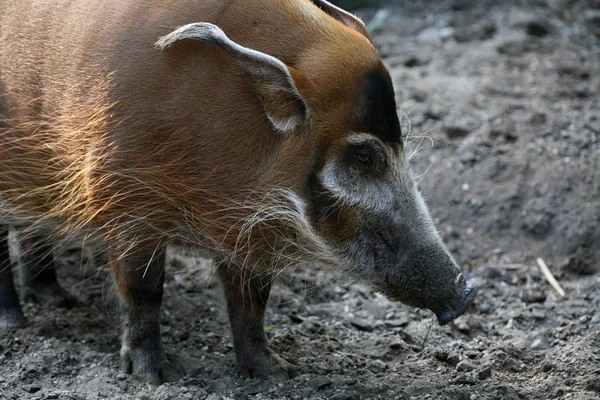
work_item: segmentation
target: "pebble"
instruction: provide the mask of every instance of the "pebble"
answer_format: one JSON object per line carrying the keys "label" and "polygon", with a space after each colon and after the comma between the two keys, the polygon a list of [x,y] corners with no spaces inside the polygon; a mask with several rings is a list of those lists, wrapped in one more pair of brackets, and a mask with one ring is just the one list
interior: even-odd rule
{"label": "pebble", "polygon": [[383,361],[379,360],[375,360],[375,362],[369,365],[368,369],[375,374],[382,373],[383,371],[384,373],[387,368],[387,366]]}
{"label": "pebble", "polygon": [[389,345],[389,347],[394,350],[395,350],[399,349],[404,348],[405,345],[404,342],[394,342]]}
{"label": "pebble", "polygon": [[484,380],[490,378],[492,375],[492,368],[488,366],[489,367],[484,367],[484,368],[478,371],[477,375],[480,380]]}
{"label": "pebble", "polygon": [[533,125],[542,125],[546,123],[547,119],[547,117],[545,113],[541,112],[536,112],[531,115],[529,119],[529,123]]}
{"label": "pebble", "polygon": [[355,318],[350,321],[351,325],[356,328],[362,331],[370,332],[374,330],[373,324],[368,320],[359,318]]}
{"label": "pebble", "polygon": [[539,37],[543,37],[548,35],[552,31],[552,27],[547,21],[539,20],[532,20],[526,24],[526,31],[528,35]]}
{"label": "pebble", "polygon": [[450,364],[455,366],[459,363],[460,359],[459,355],[457,353],[453,352],[452,352],[448,354],[445,361]]}
{"label": "pebble", "polygon": [[544,361],[541,365],[541,370],[544,372],[549,372],[553,367],[552,363],[548,361]]}
{"label": "pebble", "polygon": [[403,327],[407,325],[408,325],[409,321],[407,318],[402,318],[398,319],[394,319],[386,320],[385,323],[388,326],[394,328],[399,327]]}
{"label": "pebble", "polygon": [[542,303],[545,301],[547,296],[546,293],[539,289],[533,288],[527,288],[525,289],[524,289],[521,296],[521,300],[526,303]]}
{"label": "pebble", "polygon": [[531,312],[533,318],[540,320],[542,320],[546,318],[546,312],[544,309],[534,308],[533,308]]}
{"label": "pebble", "polygon": [[466,151],[462,153],[459,158],[461,162],[468,164],[468,163],[472,163],[476,161],[478,161],[479,158],[474,152],[470,151]]}
{"label": "pebble", "polygon": [[590,323],[590,324],[595,325],[600,324],[600,312],[598,312],[591,318]]}
{"label": "pebble", "polygon": [[444,125],[442,129],[446,134],[448,138],[453,139],[462,138],[466,136],[470,133],[470,131],[467,127],[459,125]]}
{"label": "pebble", "polygon": [[462,320],[463,321],[459,321],[456,325],[458,330],[463,333],[467,333],[470,331],[470,327],[466,321]]}
{"label": "pebble", "polygon": [[531,343],[530,349],[535,351],[540,350],[544,350],[549,348],[549,346],[547,342],[544,339],[538,338]]}
{"label": "pebble", "polygon": [[404,331],[405,330],[401,330],[396,333],[408,344],[414,344],[415,342],[414,338],[409,333]]}
{"label": "pebble", "polygon": [[460,374],[453,383],[460,384],[473,385],[476,383],[473,377],[469,376],[465,374]]}
{"label": "pebble", "polygon": [[463,360],[459,362],[456,367],[458,371],[471,371],[475,369],[476,367],[476,365],[472,362],[468,360]]}
{"label": "pebble", "polygon": [[25,385],[27,386],[23,386],[23,390],[24,390],[29,393],[35,393],[41,390],[41,386],[37,385]]}
{"label": "pebble", "polygon": [[316,377],[310,381],[308,383],[309,386],[316,390],[319,390],[329,386],[332,385],[332,381],[328,378],[321,376],[317,376],[319,377]]}

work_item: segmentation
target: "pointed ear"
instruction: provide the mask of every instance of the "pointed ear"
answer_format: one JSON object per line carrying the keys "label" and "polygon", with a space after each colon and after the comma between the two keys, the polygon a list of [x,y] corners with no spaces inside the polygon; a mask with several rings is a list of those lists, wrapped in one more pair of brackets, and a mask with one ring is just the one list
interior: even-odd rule
{"label": "pointed ear", "polygon": [[267,54],[244,47],[229,39],[221,29],[215,25],[208,23],[193,23],[181,27],[158,40],[154,45],[161,50],[165,50],[180,40],[189,39],[205,41],[213,44],[221,48],[236,61],[249,77],[256,93],[261,101],[267,116],[276,130],[284,133],[293,131],[303,125],[308,119],[309,108],[306,102],[298,90],[296,81],[304,83],[309,82],[309,78],[299,71],[289,68],[280,60]]}
{"label": "pointed ear", "polygon": [[344,10],[324,0],[312,0],[313,3],[319,8],[326,13],[346,26],[360,33],[368,39],[372,44],[373,42],[371,36],[368,30],[362,21],[358,18]]}

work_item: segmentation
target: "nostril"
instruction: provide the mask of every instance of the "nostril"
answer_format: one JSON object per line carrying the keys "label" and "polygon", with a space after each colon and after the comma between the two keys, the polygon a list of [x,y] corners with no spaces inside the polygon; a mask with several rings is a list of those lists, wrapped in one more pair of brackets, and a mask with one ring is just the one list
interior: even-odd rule
{"label": "nostril", "polygon": [[435,312],[438,318],[440,325],[444,325],[464,313],[469,307],[476,297],[478,291],[476,286],[471,282],[466,281],[463,275],[459,273],[454,282],[456,291],[458,295],[458,299],[451,303],[448,308]]}
{"label": "nostril", "polygon": [[466,281],[462,273],[459,273],[455,279],[455,286],[457,294],[461,295],[463,293],[466,283]]}

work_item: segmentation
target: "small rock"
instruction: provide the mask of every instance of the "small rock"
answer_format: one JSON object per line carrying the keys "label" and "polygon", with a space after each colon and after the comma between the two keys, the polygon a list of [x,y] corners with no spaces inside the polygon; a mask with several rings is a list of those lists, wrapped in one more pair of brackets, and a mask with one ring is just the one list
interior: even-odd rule
{"label": "small rock", "polygon": [[545,361],[541,364],[541,368],[542,372],[549,372],[553,367],[552,363],[549,362],[549,361]]}
{"label": "small rock", "polygon": [[413,337],[409,333],[404,331],[405,330],[401,330],[396,333],[407,343],[410,344],[414,344],[415,342]]}
{"label": "small rock", "polygon": [[398,319],[394,319],[386,320],[385,323],[388,327],[396,328],[401,327],[408,325],[409,321],[407,318],[402,318]]}
{"label": "small rock", "polygon": [[545,113],[541,112],[536,112],[531,115],[529,119],[529,123],[533,125],[542,125],[546,123],[547,119],[547,117]]}
{"label": "small rock", "polygon": [[443,126],[443,130],[446,134],[448,138],[453,139],[462,138],[466,136],[470,133],[470,130],[465,126],[460,125],[456,124],[448,124]]}
{"label": "small rock", "polygon": [[533,308],[531,312],[532,317],[539,320],[542,320],[546,318],[546,313],[544,309],[534,308]]}
{"label": "small rock", "polygon": [[127,376],[125,374],[121,373],[119,373],[116,377],[117,380],[122,381],[126,380],[127,378]]}
{"label": "small rock", "polygon": [[534,303],[543,303],[546,299],[547,295],[543,290],[535,288],[527,288],[523,290],[521,296],[521,300],[527,304]]}
{"label": "small rock", "polygon": [[298,323],[302,323],[304,320],[305,319],[296,313],[294,312],[288,315],[291,322]]}
{"label": "small rock", "polygon": [[478,371],[477,375],[478,377],[478,379],[483,380],[490,378],[492,375],[492,368],[488,366]]}
{"label": "small rock", "polygon": [[552,26],[547,21],[539,20],[532,20],[527,23],[525,27],[527,34],[538,37],[543,37],[548,35],[552,30]]}
{"label": "small rock", "polygon": [[456,323],[456,326],[459,331],[463,333],[467,333],[470,331],[470,327],[466,321],[465,320],[461,320]]}
{"label": "small rock", "polygon": [[418,67],[426,65],[430,62],[430,59],[422,56],[423,55],[409,55],[402,63],[403,65],[408,68]]}
{"label": "small rock", "polygon": [[474,370],[476,367],[476,365],[472,362],[468,360],[462,360],[457,364],[456,368],[458,371],[462,371],[466,372]]}
{"label": "small rock", "polygon": [[460,374],[453,383],[460,384],[473,385],[476,383],[473,377],[469,376],[465,374]]}
{"label": "small rock", "polygon": [[442,108],[434,106],[432,106],[426,110],[425,111],[423,115],[426,119],[435,120],[440,120],[444,117],[445,113],[445,112]]}
{"label": "small rock", "polygon": [[598,312],[591,318],[590,323],[592,325],[596,325],[600,324],[600,312]]}
{"label": "small rock", "polygon": [[446,361],[449,355],[447,350],[440,349],[436,349],[432,354],[437,360],[442,361]]}
{"label": "small rock", "polygon": [[479,158],[474,152],[470,151],[464,151],[460,156],[460,161],[465,164],[472,164],[476,162]]}
{"label": "small rock", "polygon": [[453,352],[452,352],[448,354],[445,361],[450,364],[455,366],[459,363],[460,359],[459,355],[457,353]]}
{"label": "small rock", "polygon": [[388,367],[387,366],[383,361],[379,360],[375,360],[375,362],[369,365],[368,369],[375,374],[381,373],[385,371]]}
{"label": "small rock", "polygon": [[390,349],[394,350],[403,349],[405,347],[405,343],[403,342],[394,342],[389,345]]}
{"label": "small rock", "polygon": [[543,339],[541,338],[536,338],[532,343],[530,347],[530,349],[535,351],[548,349],[549,347],[548,343]]}
{"label": "small rock", "polygon": [[41,386],[37,385],[25,385],[27,386],[23,386],[23,390],[24,390],[27,392],[32,394],[37,392],[41,390]]}
{"label": "small rock", "polygon": [[316,390],[320,390],[331,385],[332,385],[332,381],[330,379],[323,376],[318,376],[309,381],[308,384],[310,387]]}
{"label": "small rock", "polygon": [[353,318],[350,322],[351,325],[359,330],[367,332],[372,332],[374,328],[372,323],[368,320],[359,318]]}

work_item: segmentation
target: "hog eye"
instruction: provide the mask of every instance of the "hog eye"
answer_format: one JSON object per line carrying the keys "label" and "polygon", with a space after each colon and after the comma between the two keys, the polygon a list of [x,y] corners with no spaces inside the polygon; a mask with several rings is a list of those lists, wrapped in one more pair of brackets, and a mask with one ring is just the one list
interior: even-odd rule
{"label": "hog eye", "polygon": [[364,150],[357,150],[355,154],[358,161],[364,164],[368,165],[372,165],[372,159],[371,155],[368,151]]}

